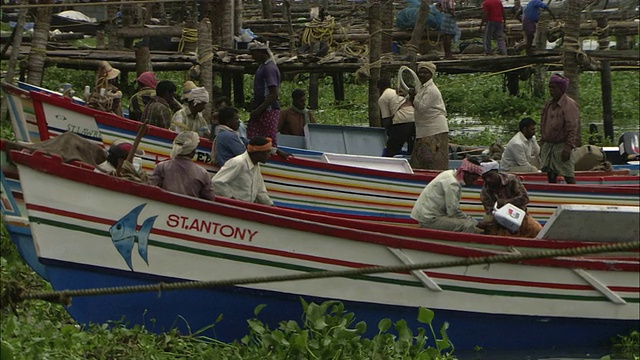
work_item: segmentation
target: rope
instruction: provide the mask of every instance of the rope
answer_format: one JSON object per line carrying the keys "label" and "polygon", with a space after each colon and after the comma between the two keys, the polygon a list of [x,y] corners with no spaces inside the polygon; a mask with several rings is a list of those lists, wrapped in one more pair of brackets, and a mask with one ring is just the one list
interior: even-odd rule
{"label": "rope", "polygon": [[317,19],[313,19],[310,23],[305,24],[305,28],[302,35],[301,40],[301,44],[309,44],[313,43],[317,41],[325,41],[330,49],[333,45],[333,34],[335,26],[335,19],[331,16],[326,16],[323,22]]}
{"label": "rope", "polygon": [[182,52],[186,43],[189,42],[189,43],[193,43],[197,41],[197,29],[191,28],[183,28],[182,31],[182,35],[179,43],[178,52]]}
{"label": "rope", "polygon": [[[478,76],[477,79],[481,79],[486,77],[490,77],[518,70],[525,68],[533,67],[535,65],[529,64],[531,65],[525,65],[500,71],[491,73],[483,74]],[[465,79],[463,80],[453,81],[448,83],[449,85],[451,84],[455,84],[459,82],[465,82],[469,81]]]}
{"label": "rope", "polygon": [[456,260],[441,261],[428,263],[407,264],[391,266],[375,266],[363,268],[334,271],[326,271],[297,274],[268,276],[224,280],[202,281],[189,281],[173,283],[162,283],[151,285],[143,285],[101,288],[55,291],[24,292],[8,296],[15,302],[37,299],[64,304],[69,304],[73,296],[91,296],[121,294],[137,292],[155,292],[190,289],[201,289],[278,282],[340,277],[352,277],[361,275],[385,273],[400,273],[419,270],[478,265],[487,265],[497,263],[515,262],[553,257],[562,257],[613,252],[636,250],[640,249],[640,241],[633,241],[573,248],[548,250],[526,253],[509,253],[484,257],[475,257]]}
{"label": "rope", "polygon": [[582,66],[589,66],[595,68],[599,67],[599,62],[593,59],[587,54],[580,49],[580,44],[578,39],[564,35],[564,41],[562,49],[566,52],[570,52],[574,53],[576,57],[576,61]]}
{"label": "rope", "polygon": [[604,26],[606,27],[601,28],[597,26],[596,27],[592,34],[594,36],[598,36],[602,35],[609,29],[609,25]]}

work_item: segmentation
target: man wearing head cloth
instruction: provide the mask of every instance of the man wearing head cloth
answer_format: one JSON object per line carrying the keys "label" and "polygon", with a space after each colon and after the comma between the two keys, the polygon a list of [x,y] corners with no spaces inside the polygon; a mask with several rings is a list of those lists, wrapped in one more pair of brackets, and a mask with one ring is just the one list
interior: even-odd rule
{"label": "man wearing head cloth", "polygon": [[157,164],[149,181],[148,184],[160,187],[165,190],[197,198],[209,200],[214,200],[210,176],[205,169],[194,163],[192,159],[195,154],[200,138],[197,133],[190,131],[186,131],[178,134],[174,140],[170,159]]}
{"label": "man wearing head cloth", "polygon": [[579,109],[577,103],[571,98],[566,93],[570,81],[557,73],[551,77],[549,83],[549,91],[552,98],[545,103],[542,113],[540,126],[541,138],[541,171],[546,172],[550,183],[556,183],[558,174],[564,176],[566,183],[575,184],[574,163],[571,154],[577,143],[580,135],[579,126]]}
{"label": "man wearing head cloth", "polygon": [[196,132],[202,137],[209,138],[211,131],[210,125],[205,119],[202,113],[205,109],[206,105],[209,101],[209,92],[203,87],[197,87],[184,94],[185,102],[181,109],[173,115],[171,129],[176,132],[187,131],[192,131]]}
{"label": "man wearing head cloth", "polygon": [[154,73],[150,71],[147,71],[140,74],[137,79],[137,86],[136,93],[131,98],[129,104],[129,119],[140,121],[145,107],[147,106],[156,95],[156,87],[158,82]]}
{"label": "man wearing head cloth", "polygon": [[493,216],[494,204],[499,208],[507,204],[511,204],[527,212],[526,206],[529,202],[528,194],[522,183],[516,175],[511,174],[499,173],[499,162],[492,160],[479,164],[482,168],[482,177],[484,184],[481,191],[480,198],[486,214],[484,220],[492,224],[486,228],[487,234],[494,235],[512,236],[532,238],[536,237],[542,227],[534,218],[526,214],[519,231],[515,233],[511,233],[505,228],[493,221]]}
{"label": "man wearing head cloth", "polygon": [[460,167],[456,170],[449,170],[441,172],[437,177],[430,181],[420,195],[411,212],[411,217],[420,223],[420,227],[439,230],[470,233],[481,233],[480,228],[486,227],[487,223],[483,221],[479,222],[463,212],[460,207],[462,187],[474,184],[484,171],[476,159],[464,159]]}
{"label": "man wearing head cloth", "polygon": [[254,76],[253,95],[249,124],[247,130],[247,137],[251,138],[256,136],[269,137],[273,140],[274,147],[277,143],[277,130],[280,113],[280,105],[278,101],[279,88],[281,80],[280,73],[268,43],[259,39],[255,39],[248,44],[250,53],[254,60],[260,64]]}
{"label": "man wearing head cloth", "polygon": [[415,142],[411,157],[411,166],[415,169],[448,170],[449,144],[449,130],[447,122],[447,111],[441,93],[433,81],[436,69],[436,65],[432,62],[418,62],[418,76],[422,84],[418,92],[410,91],[414,107],[415,131]]}
{"label": "man wearing head cloth", "polygon": [[272,143],[272,139],[257,136],[252,138],[247,146],[247,150],[242,154],[227,160],[223,167],[216,174],[212,180],[214,191],[216,195],[248,202],[262,204],[272,206],[273,202],[268,195],[260,169],[260,163],[265,163],[273,152]]}

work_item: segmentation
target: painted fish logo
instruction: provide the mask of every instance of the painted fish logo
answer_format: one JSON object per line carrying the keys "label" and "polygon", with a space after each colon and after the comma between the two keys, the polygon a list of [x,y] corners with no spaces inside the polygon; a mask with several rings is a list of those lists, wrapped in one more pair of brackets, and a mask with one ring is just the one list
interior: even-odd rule
{"label": "painted fish logo", "polygon": [[147,204],[141,204],[133,209],[127,214],[110,227],[109,231],[114,245],[125,261],[130,269],[133,270],[132,265],[132,260],[131,255],[134,244],[137,240],[138,246],[138,251],[143,260],[148,264],[147,250],[148,246],[148,240],[149,234],[158,215],[150,217],[144,221],[139,231],[136,231],[138,218],[140,213]]}

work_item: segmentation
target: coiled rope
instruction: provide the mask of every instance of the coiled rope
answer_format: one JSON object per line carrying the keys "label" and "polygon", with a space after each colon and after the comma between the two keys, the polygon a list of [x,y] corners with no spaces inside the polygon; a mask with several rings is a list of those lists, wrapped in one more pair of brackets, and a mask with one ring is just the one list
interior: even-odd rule
{"label": "coiled rope", "polygon": [[302,34],[301,41],[302,44],[311,44],[317,41],[324,41],[331,50],[333,43],[333,34],[335,26],[335,19],[331,16],[326,16],[324,20],[314,19],[309,23],[306,24]]}
{"label": "coiled rope", "polygon": [[178,52],[182,52],[186,43],[195,43],[197,40],[197,29],[191,28],[183,28],[182,31],[182,35],[179,44],[178,48]]}
{"label": "coiled rope", "polygon": [[634,250],[640,249],[640,241],[634,241],[570,248],[539,251],[527,253],[511,253],[482,257],[475,257],[455,260],[388,266],[376,266],[347,270],[314,272],[298,274],[206,281],[190,281],[171,283],[160,283],[152,285],[143,285],[99,288],[42,292],[26,292],[15,289],[6,289],[7,292],[12,291],[9,297],[14,304],[20,301],[37,299],[69,305],[73,296],[93,296],[119,294],[139,292],[158,292],[160,296],[162,291],[193,289],[207,289],[212,288],[289,281],[316,279],[336,277],[349,277],[370,274],[408,272],[415,270],[422,270],[462,266],[485,265],[555,257],[562,257]]}

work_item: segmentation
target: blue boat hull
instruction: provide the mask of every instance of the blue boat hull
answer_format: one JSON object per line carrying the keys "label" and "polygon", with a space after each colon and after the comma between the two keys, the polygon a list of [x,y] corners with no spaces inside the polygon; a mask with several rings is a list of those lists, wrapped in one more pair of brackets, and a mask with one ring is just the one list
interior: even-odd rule
{"label": "blue boat hull", "polygon": [[[184,290],[157,292],[140,292],[117,295],[75,297],[68,311],[81,324],[123,320],[129,326],[139,324],[154,332],[162,332],[176,326],[182,333],[195,332],[214,323],[221,313],[224,317],[213,329],[205,331],[204,335],[211,336],[225,342],[240,339],[248,333],[247,320],[255,317],[253,311],[257,305],[266,304],[258,318],[273,329],[282,320],[300,320],[302,313],[299,295],[234,287],[203,290]],[[436,313],[434,327],[437,331],[446,320],[450,325],[448,333],[455,346],[457,354],[469,353],[479,346],[485,352],[509,350],[510,354],[579,356],[609,353],[609,339],[619,334],[627,334],[640,326],[637,321],[622,321],[483,314],[479,313],[433,309]],[[159,282],[176,282],[180,279],[152,276],[126,271],[91,267],[84,265],[63,263],[44,259],[53,288],[58,290],[155,284]],[[389,318],[394,321],[405,319],[413,331],[426,326],[417,321],[417,308],[410,307],[343,301],[347,311],[356,313],[356,321],[365,321],[369,327],[366,336],[374,336],[377,332],[377,323],[384,318]],[[330,299],[305,297],[305,301],[319,303]],[[528,337],[514,336],[525,333]]]}

